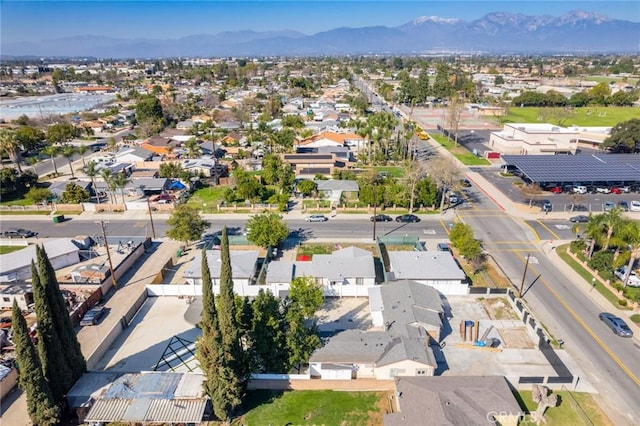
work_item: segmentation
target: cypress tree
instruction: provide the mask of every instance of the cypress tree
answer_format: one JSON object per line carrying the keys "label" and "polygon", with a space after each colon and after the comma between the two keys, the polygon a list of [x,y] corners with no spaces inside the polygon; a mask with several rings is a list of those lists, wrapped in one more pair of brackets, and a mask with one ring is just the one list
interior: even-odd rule
{"label": "cypress tree", "polygon": [[220,395],[214,395],[214,409],[217,401],[221,411],[226,412],[226,419],[216,414],[222,420],[228,420],[235,410],[240,404],[246,377],[243,376],[243,369],[242,355],[236,318],[236,309],[227,231],[226,226],[222,228],[221,249],[220,294],[218,298],[217,311],[221,337],[222,349],[224,356],[222,365],[219,371],[219,378],[221,382]]}
{"label": "cypress tree", "polygon": [[53,324],[52,317],[46,296],[46,290],[42,284],[34,262],[32,260],[32,285],[35,309],[38,322],[38,341],[37,346],[43,373],[49,384],[54,401],[58,404],[63,403],[65,393],[69,390],[73,383],[70,371],[65,362],[61,346],[59,337]]}
{"label": "cypress tree", "polygon": [[28,414],[33,424],[38,425],[54,425],[58,423],[58,408],[55,404],[50,387],[45,378],[34,346],[29,335],[26,322],[14,298],[12,310],[13,340],[15,345],[16,359],[19,371],[19,386],[25,393],[27,397],[27,406]]}
{"label": "cypress tree", "polygon": [[[208,262],[206,255],[206,250],[203,250],[201,263],[202,273],[202,301],[203,307],[200,325],[202,330],[202,334],[197,343],[196,348],[196,356],[200,364],[201,370],[207,378],[203,385],[207,394],[214,400],[214,395],[218,394],[219,381],[217,372],[222,362],[222,353],[221,340],[210,273]],[[218,415],[219,413],[214,404],[214,412]]]}
{"label": "cypress tree", "polygon": [[[54,326],[59,337],[64,358],[69,368],[72,379],[71,387],[86,371],[86,362],[82,353],[81,348],[72,324],[66,304],[63,297],[53,268],[43,246],[38,246],[36,249],[39,273],[41,284],[45,287],[47,300],[49,305]],[[69,386],[65,391],[71,390]]]}

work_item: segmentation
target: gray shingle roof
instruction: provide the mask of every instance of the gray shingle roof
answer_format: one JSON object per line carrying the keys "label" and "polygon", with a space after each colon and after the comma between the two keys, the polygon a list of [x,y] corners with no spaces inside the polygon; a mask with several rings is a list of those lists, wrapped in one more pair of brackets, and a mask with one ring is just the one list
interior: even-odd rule
{"label": "gray shingle roof", "polygon": [[[229,252],[233,278],[246,279],[253,278],[259,253],[257,250],[233,250]],[[220,250],[207,250],[207,259],[212,278],[217,280],[220,276],[221,268]],[[201,279],[201,257],[196,255],[196,258],[189,263],[183,274],[184,278]]]}
{"label": "gray shingle roof", "polygon": [[397,400],[401,411],[385,415],[384,422],[385,426],[413,425],[424,424],[425,419],[429,418],[429,424],[440,425],[483,425],[496,424],[490,420],[489,413],[509,413],[514,416],[522,411],[513,395],[505,378],[501,376],[475,376],[471,377],[437,376],[435,377],[402,377],[396,378],[396,388],[397,394],[402,396]]}
{"label": "gray shingle roof", "polygon": [[410,360],[432,366],[436,366],[437,364],[435,357],[431,349],[426,346],[424,339],[409,338],[402,336],[394,338],[376,363],[377,367],[393,364],[405,360]]}
{"label": "gray shingle roof", "polygon": [[397,280],[405,279],[414,280],[463,280],[467,277],[457,264],[449,252],[436,251],[425,251],[421,252],[417,251],[410,252],[406,251],[388,251],[390,268]]}
{"label": "gray shingle roof", "polygon": [[353,180],[315,180],[314,182],[316,183],[318,191],[336,191],[351,192],[355,192],[359,191],[359,187],[357,182]]}
{"label": "gray shingle roof", "polygon": [[266,280],[266,284],[283,283],[291,283],[294,273],[294,268],[295,262],[289,261],[274,261],[269,263],[267,267]]}

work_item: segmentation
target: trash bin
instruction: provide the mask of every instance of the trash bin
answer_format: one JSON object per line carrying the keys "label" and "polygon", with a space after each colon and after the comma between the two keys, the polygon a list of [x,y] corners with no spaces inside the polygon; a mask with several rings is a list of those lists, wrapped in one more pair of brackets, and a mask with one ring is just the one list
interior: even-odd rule
{"label": "trash bin", "polygon": [[58,215],[53,217],[53,222],[56,223],[60,223],[64,221],[65,220],[64,215]]}
{"label": "trash bin", "polygon": [[181,257],[183,252],[183,250],[182,249],[178,249],[176,253],[177,258],[178,257]]}

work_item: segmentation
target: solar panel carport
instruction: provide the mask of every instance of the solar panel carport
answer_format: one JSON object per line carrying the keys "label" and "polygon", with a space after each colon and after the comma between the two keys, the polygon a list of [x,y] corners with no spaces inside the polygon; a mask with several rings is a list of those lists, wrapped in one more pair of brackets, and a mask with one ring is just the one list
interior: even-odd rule
{"label": "solar panel carport", "polygon": [[584,183],[595,182],[630,182],[640,183],[640,155],[634,154],[595,154],[593,155],[503,155],[502,158],[508,166],[515,166],[530,180],[537,183],[544,182],[580,182]]}

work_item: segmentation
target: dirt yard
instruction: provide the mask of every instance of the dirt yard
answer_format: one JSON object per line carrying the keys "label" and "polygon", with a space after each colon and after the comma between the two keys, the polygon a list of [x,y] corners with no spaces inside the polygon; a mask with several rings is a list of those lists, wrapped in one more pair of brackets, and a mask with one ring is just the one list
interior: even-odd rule
{"label": "dirt yard", "polygon": [[505,298],[501,297],[499,298],[486,298],[488,299],[479,298],[477,299],[481,304],[491,319],[498,320],[517,320],[518,317],[511,307],[508,300]]}
{"label": "dirt yard", "polygon": [[499,329],[498,332],[500,334],[503,346],[508,349],[532,349],[536,347],[528,336],[523,326],[522,328],[515,328]]}

